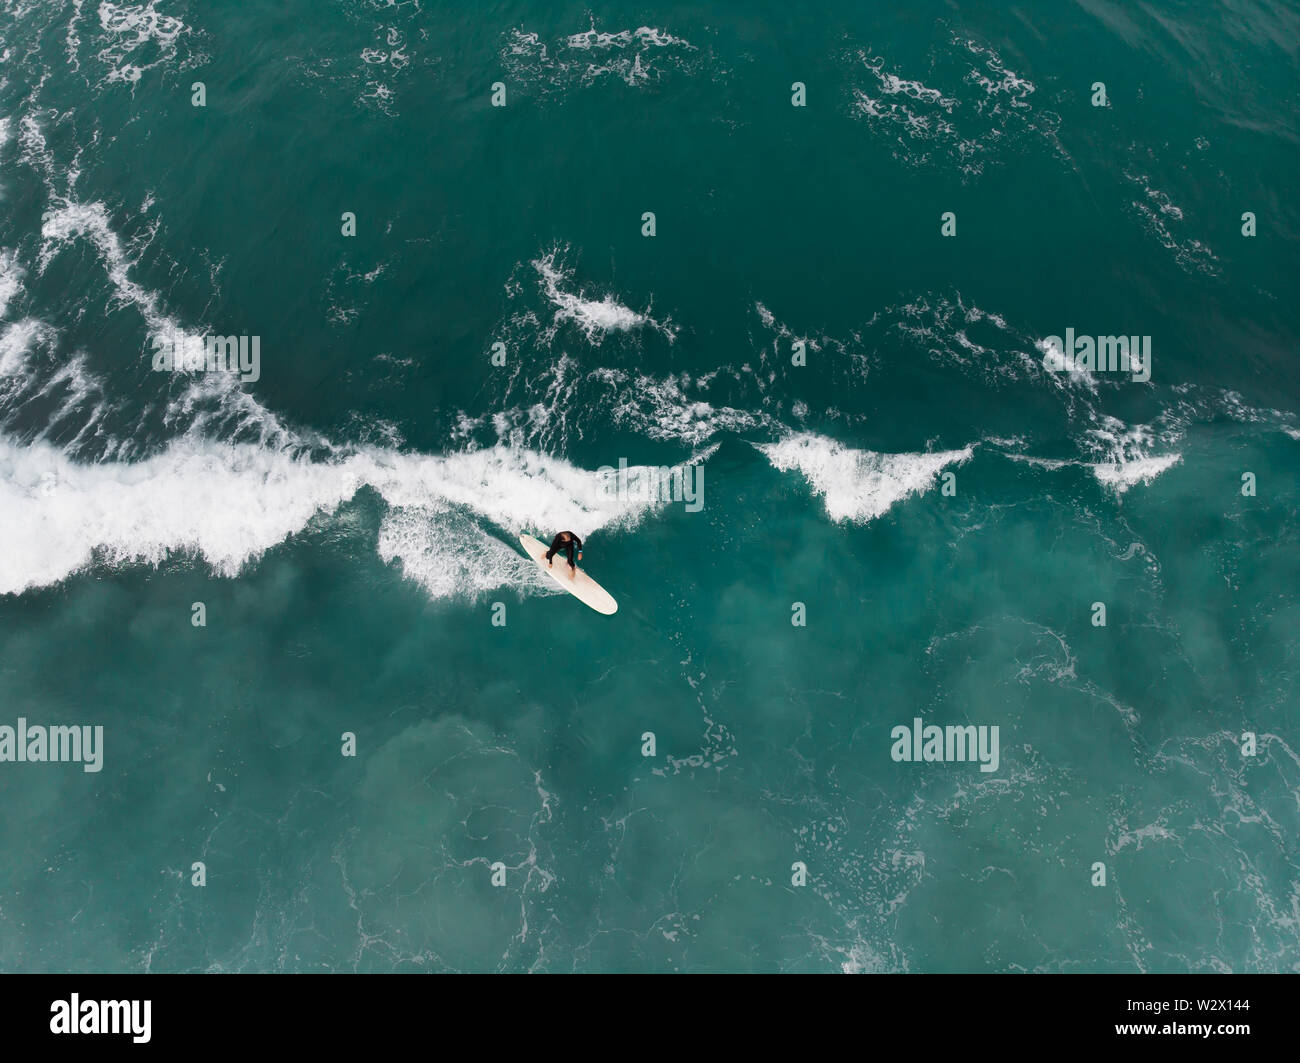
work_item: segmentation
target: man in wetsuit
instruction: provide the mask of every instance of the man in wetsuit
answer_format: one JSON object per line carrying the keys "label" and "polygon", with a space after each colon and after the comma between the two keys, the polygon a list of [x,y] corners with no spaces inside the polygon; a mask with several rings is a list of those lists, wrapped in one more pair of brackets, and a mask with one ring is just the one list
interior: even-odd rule
{"label": "man in wetsuit", "polygon": [[545,556],[549,567],[551,567],[554,555],[561,551],[565,551],[571,570],[571,576],[576,575],[576,566],[574,558],[575,545],[577,552],[577,557],[580,561],[582,554],[582,542],[576,534],[570,531],[562,531],[555,536],[549,549]]}

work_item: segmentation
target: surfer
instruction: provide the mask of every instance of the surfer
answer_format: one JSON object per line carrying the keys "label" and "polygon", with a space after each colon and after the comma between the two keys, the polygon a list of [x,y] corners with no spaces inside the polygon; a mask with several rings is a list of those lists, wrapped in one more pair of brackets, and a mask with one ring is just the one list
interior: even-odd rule
{"label": "surfer", "polygon": [[576,534],[570,531],[562,531],[555,536],[549,549],[545,556],[548,567],[552,567],[552,560],[555,554],[561,551],[565,551],[571,569],[576,575],[576,566],[574,558],[574,552],[576,547],[578,560],[582,559],[582,542]]}

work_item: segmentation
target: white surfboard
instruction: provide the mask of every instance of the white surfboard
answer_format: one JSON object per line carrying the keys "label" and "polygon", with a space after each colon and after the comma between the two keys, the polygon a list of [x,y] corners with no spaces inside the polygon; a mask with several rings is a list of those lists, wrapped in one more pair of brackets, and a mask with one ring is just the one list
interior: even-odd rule
{"label": "white surfboard", "polygon": [[615,613],[618,607],[612,596],[579,567],[575,573],[570,569],[566,554],[562,552],[555,554],[552,566],[548,567],[546,559],[547,546],[532,536],[524,534],[518,538],[529,555],[547,575],[564,589],[597,612],[608,615]]}

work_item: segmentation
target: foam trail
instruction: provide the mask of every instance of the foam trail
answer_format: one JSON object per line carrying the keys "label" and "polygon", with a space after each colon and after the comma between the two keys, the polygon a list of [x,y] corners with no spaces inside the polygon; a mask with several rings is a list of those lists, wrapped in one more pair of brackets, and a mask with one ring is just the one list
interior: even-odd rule
{"label": "foam trail", "polygon": [[[620,498],[614,489],[616,483],[598,471],[589,471],[531,450],[500,446],[438,458],[379,451],[392,473],[375,485],[390,507],[380,530],[378,548],[381,559],[399,564],[404,576],[419,583],[434,597],[477,593],[526,580],[547,593],[552,589],[514,547],[482,533],[483,519],[508,532],[512,540],[521,532],[539,532],[546,538],[555,530],[568,527],[584,537],[599,529],[628,528],[669,503],[632,487]],[[646,466],[628,467],[629,484],[640,485]],[[718,448],[695,454],[685,465],[703,462]]]}
{"label": "foam trail", "polygon": [[568,320],[576,325],[593,345],[599,345],[608,333],[634,331],[648,325],[665,335],[671,343],[677,332],[670,324],[657,322],[648,314],[635,311],[619,302],[611,295],[607,294],[601,299],[589,299],[584,290],[572,291],[565,287],[571,282],[573,271],[565,269],[557,262],[560,252],[558,248],[531,262],[538,274],[543,293],[555,309],[552,330]]}
{"label": "foam trail", "polygon": [[[1041,138],[1059,158],[1068,158],[1055,136],[1061,119],[1053,112],[1036,109],[1029,100],[1037,88],[1031,81],[1008,68],[1000,55],[992,49],[952,32],[948,48],[938,52],[927,76],[938,78],[944,87],[937,87],[887,69],[885,58],[860,49],[852,56],[851,82],[859,82],[861,73],[872,75],[866,84],[850,84],[854,110],[880,135],[888,140],[895,159],[907,165],[939,164],[973,178],[981,173],[986,162],[1006,161],[1009,149],[1029,138]],[[974,96],[960,86],[976,86],[982,91]]]}
{"label": "foam trail", "polygon": [[68,201],[59,209],[49,213],[42,227],[42,245],[38,269],[43,272],[59,248],[79,237],[87,238],[99,252],[117,297],[121,302],[134,305],[144,318],[152,333],[185,336],[185,331],[162,311],[157,294],[145,289],[130,278],[129,269],[134,263],[124,250],[120,237],[111,228],[106,207],[100,201],[87,204]]}
{"label": "foam trail", "polygon": [[[96,56],[111,69],[106,79],[109,83],[124,82],[133,85],[140,80],[144,72],[175,57],[177,41],[188,29],[181,19],[156,11],[157,0],[150,0],[145,4],[118,4],[102,0],[98,9],[99,25],[108,43]],[[151,62],[129,62],[139,51],[146,52],[151,49],[159,56]]]}
{"label": "foam trail", "polygon": [[21,284],[24,274],[17,261],[16,253],[10,249],[0,249],[0,318],[4,317],[12,300],[22,289]]}
{"label": "foam trail", "polygon": [[629,86],[636,87],[656,79],[661,70],[685,70],[694,64],[689,61],[690,54],[699,51],[690,42],[659,29],[645,26],[612,32],[597,30],[593,24],[589,30],[569,35],[548,45],[534,32],[515,29],[507,37],[500,56],[503,64],[517,80],[553,89],[563,89],[575,84],[589,86],[608,76],[619,78]]}
{"label": "foam trail", "polygon": [[[106,207],[101,202],[81,203],[67,200],[61,208],[50,213],[43,224],[39,269],[43,272],[59,249],[79,238],[87,239],[98,252],[118,303],[134,306],[143,319],[151,337],[168,336],[181,348],[203,345],[204,335],[183,328],[175,318],[165,313],[158,295],[131,279],[130,270],[139,264],[128,255],[118,234],[112,229]],[[186,422],[192,430],[218,434],[222,428],[234,434],[251,431],[260,442],[281,447],[301,445],[304,441],[241,387],[238,378],[232,374],[197,372],[187,375],[187,387],[167,408],[164,421],[174,429]]]}
{"label": "foam trail", "polygon": [[717,408],[704,401],[688,397],[683,389],[692,384],[686,375],[658,379],[645,374],[632,375],[620,369],[600,368],[590,374],[589,379],[603,383],[616,395],[611,415],[616,424],[627,427],[650,439],[678,441],[697,447],[722,431],[738,432],[768,425],[771,421],[766,415],[728,407]]}
{"label": "foam trail", "polygon": [[949,465],[964,463],[973,456],[973,447],[968,446],[962,450],[931,453],[886,454],[848,448],[833,440],[811,433],[798,433],[775,443],[756,445],[778,470],[797,471],[807,479],[814,492],[823,497],[828,514],[835,521],[847,520],[865,523],[886,513],[896,502],[929,489],[941,471]]}
{"label": "foam trail", "polygon": [[74,72],[79,72],[80,68],[78,54],[81,42],[76,27],[82,16],[83,0],[72,0],[72,13],[66,28],[65,42],[68,61],[69,65]]}
{"label": "foam trail", "polygon": [[140,462],[81,464],[44,442],[24,447],[0,437],[0,511],[6,514],[6,548],[0,552],[0,595],[51,585],[96,562],[160,564],[173,554],[198,557],[222,576],[233,576],[274,546],[303,531],[319,515],[328,515],[367,486],[377,491],[389,506],[380,534],[379,554],[436,595],[467,593],[518,582],[517,554],[491,545],[487,523],[510,534],[570,528],[585,536],[601,528],[629,527],[663,503],[646,499],[613,497],[601,475],[538,453],[499,447],[438,457],[371,448],[325,462],[249,444],[218,443],[189,437],[172,443],[165,452]]}
{"label": "foam trail", "polygon": [[[1070,384],[1084,387],[1095,393],[1098,388],[1096,374],[1080,368],[1071,360],[1065,360],[1054,344],[1049,344],[1045,338],[1034,341],[1034,345],[1043,357],[1042,363],[1048,374],[1048,379],[1066,381]],[[1061,368],[1051,368],[1058,364]]]}
{"label": "foam trail", "polygon": [[35,319],[28,318],[11,323],[0,330],[0,395],[6,387],[19,388],[24,381],[27,364],[27,356],[33,345],[39,340],[46,339],[48,335],[48,328]]}

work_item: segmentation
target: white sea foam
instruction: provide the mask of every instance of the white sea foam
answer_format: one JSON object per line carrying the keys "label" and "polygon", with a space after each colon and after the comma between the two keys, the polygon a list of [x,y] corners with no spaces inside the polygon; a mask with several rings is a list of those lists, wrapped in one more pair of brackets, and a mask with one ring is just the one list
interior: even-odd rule
{"label": "white sea foam", "polygon": [[858,60],[876,79],[871,89],[854,87],[852,93],[858,113],[899,143],[908,147],[902,152],[896,150],[893,156],[901,161],[916,163],[928,160],[931,150],[921,146],[930,141],[958,146],[960,154],[962,141],[951,119],[952,114],[960,105],[959,101],[915,79],[904,78],[886,69],[884,58],[859,51]]}
{"label": "white sea foam", "polygon": [[472,520],[444,503],[398,508],[386,516],[379,531],[377,551],[383,561],[397,565],[404,577],[418,583],[434,598],[478,595],[512,583],[518,584],[531,578],[531,562],[501,540],[485,534]]}
{"label": "white sea foam", "polygon": [[685,391],[693,386],[687,374],[658,379],[642,374],[630,374],[622,370],[602,368],[592,372],[588,379],[606,384],[614,393],[611,416],[615,424],[655,440],[674,440],[697,446],[722,431],[740,432],[770,423],[766,415],[727,407],[716,407],[707,402],[690,398]]}
{"label": "white sea foam", "polygon": [[19,122],[18,141],[21,161],[45,173],[48,185],[54,178],[54,164],[38,120],[33,114],[25,114]]}
{"label": "white sea foam", "polygon": [[595,30],[594,25],[590,30],[568,36],[565,41],[567,47],[586,50],[595,49],[625,48],[634,45],[641,47],[668,47],[676,45],[689,47],[689,42],[653,27],[640,27],[634,31],[624,30],[612,33]]}
{"label": "white sea foam", "polygon": [[1179,836],[1168,828],[1164,822],[1155,822],[1139,828],[1119,830],[1113,841],[1108,846],[1112,853],[1119,852],[1131,844],[1140,850],[1149,842],[1180,841]]}
{"label": "white sea foam", "polygon": [[635,311],[620,302],[610,293],[598,298],[590,298],[584,289],[572,290],[574,270],[563,265],[561,259],[562,249],[556,248],[531,263],[538,275],[541,288],[545,296],[555,308],[552,327],[547,334],[548,341],[559,325],[567,321],[576,325],[593,345],[599,345],[608,333],[629,332],[649,326],[663,334],[671,343],[677,332],[670,322],[659,323],[646,312]]}
{"label": "white sea foam", "polygon": [[1121,495],[1137,484],[1146,484],[1181,461],[1181,453],[1153,455],[1147,453],[1152,446],[1172,444],[1177,433],[1165,432],[1160,438],[1146,425],[1127,427],[1111,416],[1094,417],[1100,425],[1087,431],[1083,442],[1084,448],[1102,457],[1101,461],[1084,459],[1051,459],[1006,451],[1003,456],[1010,460],[1053,471],[1071,467],[1082,467],[1090,470],[1099,482]]}
{"label": "white sea foam", "polygon": [[484,430],[493,429],[496,443],[563,454],[575,437],[580,438],[600,423],[656,441],[681,442],[696,448],[724,431],[740,432],[762,427],[781,427],[766,413],[707,402],[703,396],[719,369],[695,378],[683,373],[659,377],[615,366],[600,366],[584,371],[580,362],[564,352],[550,365],[513,374],[492,415],[471,416],[462,410],[452,433],[452,441],[486,441]]}
{"label": "white sea foam", "polygon": [[[109,67],[108,82],[122,82],[134,85],[148,70],[175,57],[177,41],[188,29],[180,19],[157,11],[157,0],[149,0],[144,4],[119,4],[103,0],[98,7],[99,26],[107,43],[98,54],[99,60]],[[151,63],[136,55],[137,50],[147,45],[155,45],[158,55]]]}
{"label": "white sea foam", "polygon": [[67,57],[70,66],[75,73],[80,71],[79,59],[80,39],[76,27],[82,16],[83,0],[72,0],[71,15],[66,28],[65,40]]}
{"label": "white sea foam", "polygon": [[259,446],[184,439],[173,442],[165,452],[139,462],[78,463],[44,442],[21,446],[0,437],[0,509],[6,520],[5,550],[0,551],[0,594],[53,584],[94,562],[159,564],[173,554],[196,556],[220,575],[233,576],[266,551],[308,527],[315,516],[329,514],[368,485],[388,503],[378,542],[379,554],[435,595],[467,594],[520,581],[516,554],[491,542],[490,527],[513,534],[571,528],[584,537],[602,528],[633,526],[661,502],[614,497],[599,474],[535,452],[494,448],[436,457],[370,448],[324,462]]}
{"label": "white sea foam", "polygon": [[615,497],[600,474],[533,451],[497,447],[436,458],[416,455],[384,455],[392,472],[375,485],[391,507],[380,529],[378,548],[381,559],[398,564],[404,576],[421,584],[432,596],[470,595],[523,581],[550,590],[517,550],[485,532],[483,521],[508,532],[511,539],[524,530],[548,536],[553,529],[570,528],[582,536],[610,527],[629,528],[666,503],[657,500]]}
{"label": "white sea foam", "polygon": [[963,463],[973,457],[973,446],[956,451],[890,454],[848,448],[836,441],[811,433],[798,433],[775,443],[757,445],[778,470],[801,472],[817,495],[822,496],[829,516],[836,521],[848,520],[865,523],[882,515],[901,499],[930,490],[944,467]]}
{"label": "white sea foam", "polygon": [[1084,464],[1075,460],[1050,459],[1009,452],[1005,452],[1004,457],[1014,461],[1054,471],[1062,468]]}
{"label": "white sea foam", "polygon": [[[377,44],[363,49],[360,54],[365,72],[362,76],[365,90],[358,98],[358,102],[372,106],[391,117],[398,115],[395,106],[398,94],[395,89],[379,77],[401,77],[403,72],[412,62],[405,34],[397,26],[377,27]],[[428,65],[428,60],[421,60],[422,65]]]}
{"label": "white sea foam", "polygon": [[780,353],[779,346],[782,340],[788,343],[803,342],[807,350],[815,353],[820,351],[825,343],[831,343],[837,348],[837,352],[842,354],[844,350],[843,345],[836,343],[825,336],[800,335],[795,333],[787,326],[776,318],[772,311],[762,301],[755,301],[755,308],[763,327],[775,333],[774,350]]}
{"label": "white sea foam", "polygon": [[[772,412],[777,415],[787,396],[769,393],[769,388],[784,372],[796,344],[802,344],[805,355],[826,353],[822,363],[828,372],[828,381],[835,387],[857,388],[867,378],[876,363],[877,355],[870,345],[863,345],[861,329],[852,331],[844,342],[824,332],[797,332],[776,317],[770,308],[761,301],[755,301],[754,308],[762,327],[773,334],[769,348],[758,350],[760,366],[766,373],[756,372],[746,365],[739,370],[729,367],[724,369],[737,379],[747,373],[763,395],[762,403],[766,409],[773,399]],[[802,419],[808,415],[807,403],[794,399],[791,403],[791,415]],[[878,321],[878,313],[861,328],[868,328]],[[826,409],[826,414],[831,417],[838,415],[834,409]],[[710,378],[723,370],[714,370]],[[702,385],[705,378],[698,378]]]}
{"label": "white sea foam", "polygon": [[605,333],[613,331],[628,331],[646,324],[646,317],[621,304],[610,294],[598,300],[583,298],[583,292],[574,293],[566,291],[560,286],[567,276],[555,268],[552,260],[540,259],[533,263],[541,276],[547,296],[557,308],[555,317],[557,321],[573,320],[594,343]]}
{"label": "white sea foam", "polygon": [[11,380],[14,388],[20,387],[27,368],[27,355],[39,338],[48,333],[48,328],[36,319],[26,318],[8,324],[0,328],[0,390]]}
{"label": "white sea foam", "polygon": [[939,90],[929,87],[918,81],[901,78],[894,74],[883,69],[883,59],[876,58],[866,61],[866,66],[874,72],[878,79],[880,91],[888,95],[903,95],[919,101],[935,105],[950,113],[959,104],[956,99],[944,96]]}
{"label": "white sea foam", "polygon": [[[886,59],[861,49],[854,54],[851,76],[866,69],[875,81],[850,87],[855,111],[888,140],[896,160],[908,165],[925,165],[936,160],[969,176],[979,174],[987,160],[1001,160],[1007,148],[1027,134],[1037,134],[1046,139],[1058,155],[1065,155],[1055,135],[1060,119],[1055,113],[1034,111],[1028,99],[1037,90],[1031,81],[1009,69],[994,50],[954,33],[950,35],[949,48],[930,57],[927,81],[903,75],[886,65]],[[974,97],[968,92],[958,96],[957,85],[975,85],[984,91]]]}
{"label": "white sea foam", "polygon": [[[43,272],[56,253],[78,239],[87,239],[99,253],[117,304],[133,306],[143,319],[150,336],[171,336],[180,345],[203,342],[201,333],[187,328],[166,312],[158,295],[133,279],[130,272],[139,264],[129,255],[119,235],[112,228],[106,206],[97,201],[90,204],[64,200],[63,205],[49,213],[43,225],[39,269]],[[197,372],[187,376],[184,390],[169,402],[165,414],[166,423],[175,428],[207,429],[214,434],[256,438],[262,442],[282,446],[302,441],[242,387],[235,374]],[[138,357],[147,358],[150,352],[143,347]],[[165,387],[169,374],[158,374]]]}
{"label": "white sea foam", "polygon": [[514,78],[553,89],[566,87],[573,83],[588,85],[608,77],[615,77],[634,87],[656,79],[662,69],[682,69],[689,54],[698,51],[690,42],[659,29],[648,27],[610,32],[598,30],[593,26],[589,30],[568,36],[549,46],[536,33],[517,29],[509,34],[501,53],[502,62]]}
{"label": "white sea foam", "polygon": [[[1080,367],[1073,358],[1063,360],[1063,369],[1048,369],[1047,373],[1049,380],[1064,381],[1072,385],[1079,386],[1096,393],[1098,387],[1097,375]],[[1050,353],[1059,353],[1054,346],[1048,344],[1046,338],[1040,338],[1033,343],[1045,360]]]}
{"label": "white sea foam", "polygon": [[153,333],[184,334],[184,330],[162,311],[157,295],[143,288],[130,278],[129,269],[134,264],[127,254],[119,237],[112,229],[106,208],[102,202],[91,203],[65,202],[63,206],[48,213],[43,225],[39,269],[43,272],[53,257],[61,248],[77,238],[87,238],[99,252],[118,300],[122,303],[134,305],[138,309]]}
{"label": "white sea foam", "polygon": [[1172,253],[1177,263],[1187,271],[1213,275],[1220,271],[1218,261],[1212,250],[1200,240],[1176,234],[1174,224],[1184,222],[1184,213],[1171,199],[1168,194],[1153,185],[1149,176],[1133,169],[1125,169],[1124,177],[1141,191],[1141,198],[1132,200],[1129,205],[1142,220],[1146,229],[1163,246]]}
{"label": "white sea foam", "polygon": [[1182,460],[1179,453],[1153,455],[1148,452],[1154,445],[1169,445],[1178,433],[1167,431],[1161,439],[1152,428],[1146,425],[1127,426],[1113,416],[1101,415],[1096,427],[1088,430],[1086,442],[1090,448],[1102,454],[1102,460],[1091,464],[1098,481],[1122,494],[1134,485],[1147,483]]}
{"label": "white sea foam", "polygon": [[[115,452],[122,446],[122,441],[99,433],[105,415],[120,405],[108,399],[103,382],[90,367],[85,353],[77,353],[56,368],[53,374],[39,389],[38,394],[43,397],[52,397],[58,400],[58,408],[51,416],[40,438],[47,438],[52,432],[74,426],[79,429],[74,437],[62,445],[64,454],[76,454],[80,446],[90,438],[97,438],[106,451]],[[47,342],[51,336],[41,336]]]}
{"label": "white sea foam", "polygon": [[1010,326],[1004,316],[968,302],[961,292],[954,291],[923,294],[906,303],[888,308],[881,317],[895,329],[923,348],[932,359],[952,363],[995,384],[1001,381],[1040,380],[1064,389],[1068,383],[1079,383],[1091,391],[1096,387],[1092,379],[1070,380],[1071,374],[1054,374],[1044,368],[1041,354],[1032,353],[1035,346],[1045,353],[1046,348],[1028,334]]}
{"label": "white sea foam", "polygon": [[10,303],[21,290],[21,284],[24,273],[17,260],[16,252],[11,249],[0,248],[0,320],[6,315]]}
{"label": "white sea foam", "polygon": [[1094,473],[1099,481],[1121,493],[1138,483],[1148,483],[1161,473],[1181,461],[1181,455],[1173,454],[1156,457],[1137,458],[1117,463],[1100,463],[1094,466]]}
{"label": "white sea foam", "polygon": [[57,582],[99,557],[110,562],[139,561],[157,564],[173,551],[198,553],[219,572],[232,576],[245,562],[306,525],[313,513],[349,498],[360,485],[355,472],[345,467],[313,467],[270,451],[249,447],[175,445],[165,454],[136,464],[78,464],[44,443],[21,449],[5,441],[0,442],[0,496],[8,522],[8,543],[0,559],[0,593],[12,593]]}

